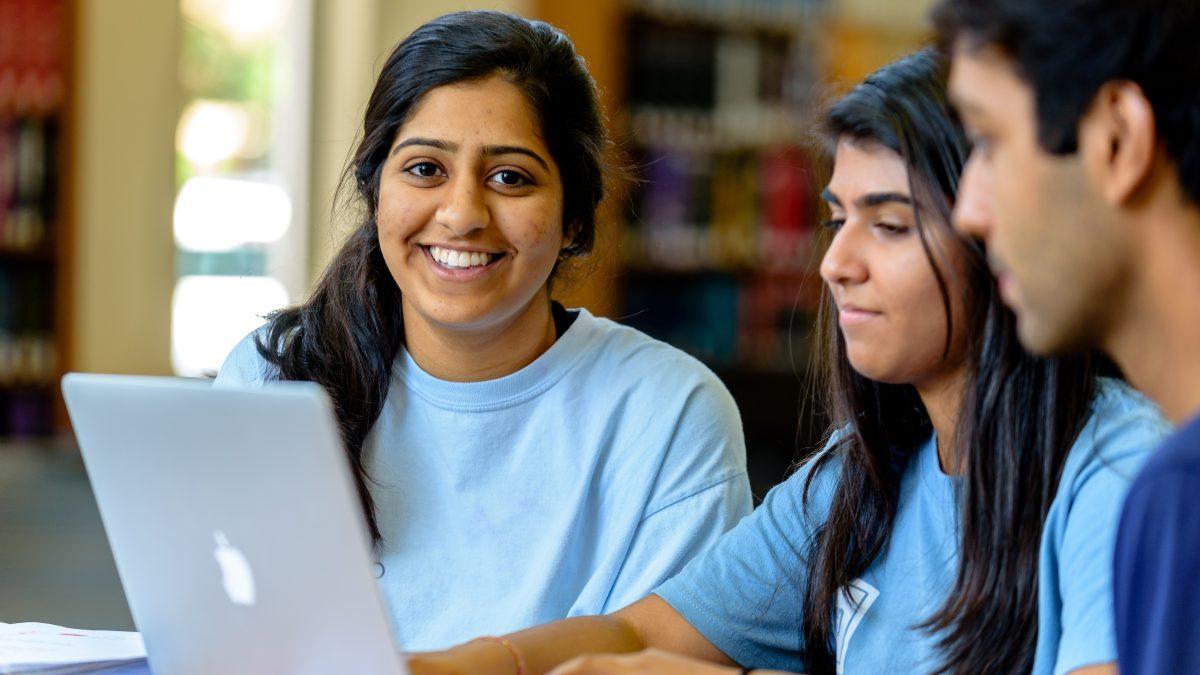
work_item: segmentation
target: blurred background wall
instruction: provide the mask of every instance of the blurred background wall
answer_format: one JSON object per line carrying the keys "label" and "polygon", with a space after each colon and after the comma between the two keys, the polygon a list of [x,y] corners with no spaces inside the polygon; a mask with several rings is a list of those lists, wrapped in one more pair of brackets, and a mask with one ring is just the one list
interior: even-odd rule
{"label": "blurred background wall", "polygon": [[504,2],[362,0],[0,0],[0,621],[38,620],[92,628],[132,627],[57,392],[58,377],[68,370],[204,377],[265,312],[302,299],[354,220],[335,208],[334,195],[378,70],[396,41],[434,16],[459,9],[500,9],[552,22],[571,36],[597,81],[621,155],[639,179],[604,206],[597,253],[559,293],[564,302],[625,322],[689,351],[708,363],[731,389],[744,415],[754,488],[760,494],[784,476],[799,449],[812,442],[821,427],[807,412],[808,348],[816,297],[818,159],[806,143],[820,105],[879,66],[923,43],[928,0],[517,0]]}

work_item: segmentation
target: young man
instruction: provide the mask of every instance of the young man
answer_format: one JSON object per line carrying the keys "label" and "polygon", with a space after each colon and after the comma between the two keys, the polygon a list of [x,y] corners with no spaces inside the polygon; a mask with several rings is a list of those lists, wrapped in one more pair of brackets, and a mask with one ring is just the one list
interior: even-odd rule
{"label": "young man", "polygon": [[1200,2],[1187,0],[942,0],[933,15],[954,56],[949,90],[976,145],[962,177],[956,217],[960,229],[985,241],[1004,299],[1017,312],[1022,342],[1038,354],[1099,347],[1115,358],[1131,382],[1153,397],[1179,429],[1137,478],[1127,497],[1114,557],[1114,603],[1120,673],[1200,673],[1200,504],[1194,503],[1200,493],[1200,85]]}

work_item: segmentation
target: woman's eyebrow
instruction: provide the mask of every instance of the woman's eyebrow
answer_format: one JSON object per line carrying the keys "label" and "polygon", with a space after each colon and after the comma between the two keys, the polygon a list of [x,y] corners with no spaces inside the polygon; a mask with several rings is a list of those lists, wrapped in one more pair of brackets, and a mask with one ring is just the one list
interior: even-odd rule
{"label": "woman's eyebrow", "polygon": [[885,192],[881,193],[870,193],[856,200],[856,205],[863,207],[871,207],[878,206],[889,203],[897,203],[907,205],[912,205],[912,200],[908,195],[897,192]]}
{"label": "woman's eyebrow", "polygon": [[454,152],[458,150],[458,145],[444,140],[419,137],[413,137],[404,140],[394,146],[389,154],[393,155],[403,148],[416,145],[431,147],[437,149],[450,152]]}
{"label": "woman's eyebrow", "polygon": [[490,145],[483,148],[483,154],[486,156],[495,156],[509,154],[522,154],[530,157],[539,163],[546,171],[550,170],[548,164],[542,157],[532,150],[522,146],[508,145]]}
{"label": "woman's eyebrow", "polygon": [[[520,154],[528,156],[538,162],[545,170],[549,171],[549,166],[547,161],[534,151],[526,147],[515,145],[489,145],[484,147],[482,151],[485,156],[495,156],[509,154]],[[403,148],[416,145],[429,147],[448,152],[458,152],[459,144],[443,140],[420,137],[412,137],[399,142],[392,149],[390,154],[394,154]]]}
{"label": "woman's eyebrow", "polygon": [[[912,200],[908,195],[897,192],[882,192],[878,193],[870,193],[855,200],[854,204],[860,208],[865,208],[878,206],[889,203],[896,203],[908,205],[912,205]],[[841,207],[843,203],[827,188],[821,192],[821,198],[825,201],[833,205]]]}

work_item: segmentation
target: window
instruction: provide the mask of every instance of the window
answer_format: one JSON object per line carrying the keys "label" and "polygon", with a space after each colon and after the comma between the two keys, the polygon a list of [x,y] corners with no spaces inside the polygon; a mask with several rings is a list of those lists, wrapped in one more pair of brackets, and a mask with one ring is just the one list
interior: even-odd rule
{"label": "window", "polygon": [[182,376],[212,375],[239,340],[262,323],[266,314],[299,300],[307,290],[308,172],[312,15],[311,0],[180,0],[183,19],[180,76],[184,103],[176,134],[176,196],[173,218],[177,276],[172,303],[172,366]]}

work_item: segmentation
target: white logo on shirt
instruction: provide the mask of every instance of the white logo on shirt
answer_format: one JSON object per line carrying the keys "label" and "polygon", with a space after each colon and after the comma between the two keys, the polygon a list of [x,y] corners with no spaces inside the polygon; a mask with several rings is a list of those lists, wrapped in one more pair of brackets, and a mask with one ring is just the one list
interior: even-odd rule
{"label": "white logo on shirt", "polygon": [[853,635],[864,616],[879,596],[879,590],[860,578],[851,582],[837,597],[837,609],[835,634],[836,656],[836,672],[840,675],[844,672],[844,665],[849,643]]}

